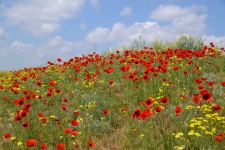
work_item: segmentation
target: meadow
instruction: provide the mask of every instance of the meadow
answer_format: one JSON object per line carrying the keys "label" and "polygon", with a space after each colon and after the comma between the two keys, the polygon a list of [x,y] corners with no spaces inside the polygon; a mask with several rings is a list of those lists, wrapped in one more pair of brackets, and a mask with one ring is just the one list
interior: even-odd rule
{"label": "meadow", "polygon": [[183,47],[175,48],[170,47],[160,51],[154,48],[146,46],[139,50],[131,50],[127,49],[111,51],[107,51],[103,54],[91,53],[86,55],[74,57],[66,61],[56,57],[55,62],[48,61],[45,67],[26,68],[14,71],[0,71],[0,150],[35,150],[44,149],[51,150],[55,149],[60,150],[86,149],[101,150],[179,150],[220,150],[225,149],[225,67],[225,49],[210,43],[197,50],[187,49]]}

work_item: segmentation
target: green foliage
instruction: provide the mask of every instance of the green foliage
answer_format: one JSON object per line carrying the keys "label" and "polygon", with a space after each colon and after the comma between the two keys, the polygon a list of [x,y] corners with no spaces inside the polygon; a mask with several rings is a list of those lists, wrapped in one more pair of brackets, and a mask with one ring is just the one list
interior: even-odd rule
{"label": "green foliage", "polygon": [[175,38],[174,42],[164,42],[160,40],[156,40],[152,42],[151,46],[157,51],[162,51],[168,48],[175,49],[182,48],[180,49],[187,50],[192,50],[197,51],[202,49],[203,47],[203,41],[202,37],[198,38],[195,37],[191,35],[187,35],[181,34],[177,39]]}

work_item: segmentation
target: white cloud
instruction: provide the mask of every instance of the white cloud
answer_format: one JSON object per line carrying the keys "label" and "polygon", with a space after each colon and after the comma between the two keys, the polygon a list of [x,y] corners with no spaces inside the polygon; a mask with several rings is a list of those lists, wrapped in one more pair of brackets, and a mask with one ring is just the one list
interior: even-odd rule
{"label": "white cloud", "polygon": [[205,11],[208,9],[204,6],[202,5],[196,6],[198,5],[193,5],[190,7],[185,7],[183,8],[179,6],[175,5],[160,5],[157,9],[153,10],[150,16],[150,19],[162,21],[171,21],[178,18],[191,14],[197,14],[199,12]]}
{"label": "white cloud", "polygon": [[100,9],[100,4],[99,0],[90,0],[91,5],[96,9]]}
{"label": "white cloud", "polygon": [[204,33],[206,27],[205,22],[205,20],[207,16],[206,14],[199,15],[193,14],[189,14],[184,16],[173,20],[171,26],[171,31],[176,32],[184,32],[188,34],[199,35]]}
{"label": "white cloud", "polygon": [[0,41],[2,39],[6,39],[8,36],[6,32],[3,27],[0,26]]}
{"label": "white cloud", "polygon": [[130,7],[125,7],[125,9],[124,7],[120,13],[121,16],[130,16],[132,13],[132,11]]}
{"label": "white cloud", "polygon": [[40,34],[34,33],[36,35],[46,34],[44,32],[47,34],[54,31],[59,28],[58,22],[62,19],[66,19],[78,16],[85,3],[85,0],[43,0],[45,1],[39,0],[21,0],[15,2],[9,7],[5,7],[0,10],[0,14],[4,14],[3,15],[6,19],[7,23],[11,25],[18,25],[27,29],[31,32],[34,31],[38,31],[38,29],[41,29]]}
{"label": "white cloud", "polygon": [[34,28],[36,28],[39,30],[32,31],[33,35],[35,35],[37,37],[43,37],[50,34],[59,29],[60,29],[61,25],[60,27],[60,24],[52,23],[45,23],[41,24]]}
{"label": "white cloud", "polygon": [[95,43],[99,44],[107,42],[109,38],[109,29],[100,27],[97,27],[96,29],[88,34],[86,38],[87,41],[93,44],[97,44]]}
{"label": "white cloud", "polygon": [[207,16],[204,12],[198,13],[207,9],[202,5],[196,6],[198,5],[193,5],[189,7],[185,7],[183,8],[179,6],[171,5],[162,5],[152,11],[151,17],[158,20],[169,21],[167,25],[161,25],[160,22],[152,21],[141,22],[137,22],[132,25],[128,26],[122,23],[116,23],[110,28],[105,28],[99,27],[94,30],[90,32],[86,38],[88,42],[96,43],[101,44],[112,42],[118,42],[121,44],[130,44],[133,40],[138,39],[140,36],[147,41],[150,42],[156,39],[167,41],[173,41],[175,37],[180,36],[181,33],[187,34],[191,34],[195,36],[199,36],[203,35],[206,27],[205,20]]}
{"label": "white cloud", "polygon": [[85,30],[87,29],[87,25],[85,23],[81,23],[80,28],[80,29]]}
{"label": "white cloud", "polygon": [[78,42],[67,41],[63,40],[60,36],[56,36],[43,43],[38,46],[32,44],[26,43],[19,41],[15,41],[10,44],[9,45],[4,47],[0,47],[0,64],[8,64],[6,65],[2,65],[0,66],[0,70],[4,70],[5,69],[9,70],[18,69],[24,67],[28,67],[45,66],[47,61],[52,60],[50,61],[56,62],[57,57],[62,57],[63,61],[67,61],[71,58],[73,58],[76,56],[81,55],[88,52],[91,48],[86,42],[82,42],[76,41]]}

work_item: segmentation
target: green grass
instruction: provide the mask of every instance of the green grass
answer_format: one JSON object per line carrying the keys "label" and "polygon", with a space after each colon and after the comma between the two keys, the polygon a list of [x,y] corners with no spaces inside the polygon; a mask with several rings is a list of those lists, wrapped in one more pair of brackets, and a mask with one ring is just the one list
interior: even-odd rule
{"label": "green grass", "polygon": [[[9,146],[12,149],[40,149],[41,144],[47,143],[46,149],[56,149],[57,144],[61,143],[65,145],[66,149],[94,149],[98,150],[119,149],[124,150],[128,149],[159,150],[185,149],[190,150],[204,150],[202,149],[220,150],[225,149],[225,140],[223,136],[225,133],[225,118],[224,113],[225,101],[225,88],[222,84],[225,80],[225,59],[223,54],[219,52],[219,48],[209,46],[202,50],[197,51],[177,49],[167,49],[156,53],[153,49],[148,49],[132,51],[127,50],[114,52],[109,53],[101,56],[95,53],[80,57],[76,57],[66,62],[56,62],[48,66],[24,69],[10,72],[4,71],[0,72],[0,133],[3,137],[0,140],[0,149],[8,150]],[[33,139],[37,142],[30,147],[25,143],[29,139]],[[26,116],[19,121],[15,121],[15,117],[21,116],[22,111]],[[146,107],[146,99],[152,99],[153,103]],[[75,126],[71,126],[71,120],[76,120],[79,124]],[[25,121],[29,123],[28,129],[22,126]],[[164,104],[161,100],[164,96],[169,102]],[[73,132],[65,133],[65,128],[71,128]],[[181,112],[175,112],[177,106],[182,108]],[[193,101],[194,95],[197,95],[198,103]],[[11,134],[9,138],[4,137],[7,133]],[[123,65],[128,70],[121,71]],[[156,108],[162,108],[160,112],[156,112]],[[134,113],[136,110],[140,110],[141,114]],[[32,105],[28,108],[23,108],[28,104]],[[103,110],[108,110],[108,113],[104,114]],[[45,115],[40,117],[40,112]],[[73,114],[78,111],[78,115]],[[41,119],[46,119],[45,123],[41,121],[45,121]],[[186,76],[183,71],[187,72]],[[146,76],[145,80],[142,76]],[[200,85],[204,88],[200,89]]]}

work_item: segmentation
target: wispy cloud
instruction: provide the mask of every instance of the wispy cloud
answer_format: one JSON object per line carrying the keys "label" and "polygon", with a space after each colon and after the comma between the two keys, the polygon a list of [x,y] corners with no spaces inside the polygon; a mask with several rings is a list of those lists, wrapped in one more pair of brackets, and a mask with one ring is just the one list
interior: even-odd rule
{"label": "wispy cloud", "polygon": [[[0,14],[6,18],[6,23],[9,25],[14,25],[19,26],[32,33],[36,36],[44,35],[49,34],[55,31],[60,28],[59,22],[63,19],[66,19],[78,16],[83,7],[85,3],[85,0],[64,0],[66,1],[58,0],[39,1],[35,0],[21,0],[13,3],[9,6],[5,6],[0,10]],[[40,31],[40,33],[36,32]]]}
{"label": "wispy cloud", "polygon": [[130,16],[132,14],[132,10],[130,6],[129,8],[128,6],[124,8],[123,8],[121,12],[120,13],[121,16]]}
{"label": "wispy cloud", "polygon": [[80,28],[82,30],[86,30],[87,29],[87,25],[85,23],[81,23]]}
{"label": "wispy cloud", "polygon": [[3,40],[7,38],[8,36],[4,28],[0,26],[0,40]]}
{"label": "wispy cloud", "polygon": [[100,4],[99,0],[90,0],[91,5],[96,9],[100,9]]}

